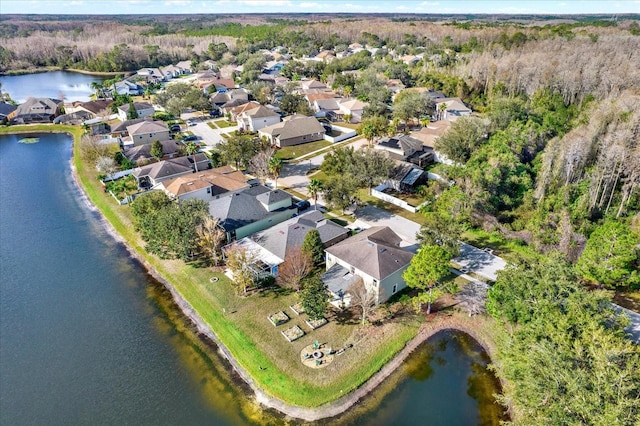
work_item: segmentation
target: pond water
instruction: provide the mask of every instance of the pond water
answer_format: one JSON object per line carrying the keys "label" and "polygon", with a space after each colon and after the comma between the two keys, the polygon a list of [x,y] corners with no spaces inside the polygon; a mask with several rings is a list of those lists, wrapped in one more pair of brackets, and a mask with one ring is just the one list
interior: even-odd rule
{"label": "pond water", "polygon": [[[71,144],[68,135],[39,135],[39,143],[18,143],[22,136],[0,136],[0,425],[63,424],[213,424],[217,425],[280,424],[284,421],[279,414],[259,408],[213,349],[196,335],[164,289],[106,233],[97,213],[89,209],[70,177]],[[499,388],[486,368],[487,358],[475,342],[464,335],[443,333],[422,346],[392,378],[343,417],[318,422],[322,424],[450,424],[497,424],[500,412],[491,396]]]}
{"label": "pond water", "polygon": [[9,93],[12,99],[18,103],[22,103],[29,97],[46,97],[60,99],[63,95],[65,102],[80,101],[86,101],[90,100],[90,95],[94,93],[90,86],[93,81],[102,81],[109,77],[89,75],[65,71],[54,71],[41,73],[12,76],[0,76],[0,82],[2,85],[2,91]]}

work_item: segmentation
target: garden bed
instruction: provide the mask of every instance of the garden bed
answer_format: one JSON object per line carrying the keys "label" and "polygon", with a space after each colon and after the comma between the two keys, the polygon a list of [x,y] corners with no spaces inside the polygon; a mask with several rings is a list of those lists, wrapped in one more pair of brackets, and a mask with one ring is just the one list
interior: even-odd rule
{"label": "garden bed", "polygon": [[301,302],[299,302],[295,304],[290,306],[290,309],[297,315],[299,315],[305,312],[304,308]]}
{"label": "garden bed", "polygon": [[323,318],[322,318],[314,320],[310,319],[305,320],[305,323],[313,330],[314,330],[321,327],[326,324],[328,323],[327,319]]}
{"label": "garden bed", "polygon": [[277,326],[287,322],[290,319],[288,315],[282,311],[280,311],[268,316],[269,321],[275,326]]}
{"label": "garden bed", "polygon": [[286,339],[290,342],[292,342],[300,338],[305,335],[305,332],[297,325],[294,326],[289,328],[281,332]]}

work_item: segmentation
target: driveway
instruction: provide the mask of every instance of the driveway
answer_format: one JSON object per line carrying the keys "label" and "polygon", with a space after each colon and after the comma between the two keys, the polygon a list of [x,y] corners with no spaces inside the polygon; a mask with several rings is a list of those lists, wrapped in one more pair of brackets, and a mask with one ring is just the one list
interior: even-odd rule
{"label": "driveway", "polygon": [[186,130],[190,131],[199,138],[200,143],[206,145],[210,148],[214,147],[224,140],[221,135],[230,133],[238,129],[238,126],[227,127],[219,129],[213,129],[206,124],[213,121],[215,121],[207,117],[203,121],[198,115],[188,114],[184,114],[180,117],[184,119],[191,119],[196,125],[188,126]]}
{"label": "driveway", "polygon": [[402,238],[403,241],[400,246],[415,253],[419,247],[417,236],[420,230],[420,225],[417,223],[400,216],[391,213],[373,206],[368,205],[357,209],[355,213],[356,220],[353,226],[367,228],[374,226],[387,226]]}
{"label": "driveway", "polygon": [[451,260],[460,265],[460,269],[465,269],[466,271],[475,273],[484,277],[492,281],[495,281],[497,272],[505,268],[507,264],[505,260],[488,252],[465,243],[461,242],[460,249],[460,256]]}

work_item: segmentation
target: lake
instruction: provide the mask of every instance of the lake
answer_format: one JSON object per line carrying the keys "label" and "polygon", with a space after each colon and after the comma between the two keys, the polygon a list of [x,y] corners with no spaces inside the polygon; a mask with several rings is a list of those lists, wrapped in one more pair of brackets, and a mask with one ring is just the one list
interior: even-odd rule
{"label": "lake", "polygon": [[[225,425],[248,424],[282,424],[283,418],[276,412],[260,409],[210,345],[200,340],[165,291],[104,229],[98,214],[90,209],[70,178],[71,139],[66,135],[42,134],[38,143],[19,143],[21,136],[0,136],[0,268],[0,424],[13,425],[48,424],[206,424]],[[320,422],[324,424],[414,424],[427,417],[430,424],[497,424],[500,412],[490,396],[499,389],[493,376],[486,370],[487,358],[477,343],[462,333],[440,333],[418,349],[397,373],[346,415]]]}
{"label": "lake", "polygon": [[62,94],[66,102],[79,101],[88,101],[90,96],[94,91],[90,88],[90,84],[95,81],[102,81],[110,77],[96,76],[64,71],[54,71],[41,73],[11,76],[0,76],[0,80],[3,92],[8,92],[13,100],[19,103],[23,103],[28,97],[46,97],[59,99]]}

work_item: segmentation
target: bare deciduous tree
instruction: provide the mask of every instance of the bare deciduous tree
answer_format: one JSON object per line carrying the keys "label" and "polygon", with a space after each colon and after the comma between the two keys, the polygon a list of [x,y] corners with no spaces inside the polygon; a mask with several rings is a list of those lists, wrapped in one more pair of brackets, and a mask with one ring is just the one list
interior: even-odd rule
{"label": "bare deciduous tree", "polygon": [[295,248],[287,252],[285,262],[279,267],[277,281],[280,286],[292,289],[300,292],[302,280],[310,274],[313,270],[314,265],[310,255],[299,248]]}
{"label": "bare deciduous tree", "polygon": [[218,219],[207,215],[202,223],[196,230],[198,237],[198,246],[211,261],[217,267],[222,257],[221,247],[225,240],[226,236],[224,230],[219,226]]}
{"label": "bare deciduous tree", "polygon": [[243,248],[232,246],[226,252],[226,264],[232,274],[237,295],[246,294],[248,288],[252,287],[255,282],[256,277],[254,272],[251,267],[255,263],[256,259],[255,254]]}
{"label": "bare deciduous tree", "polygon": [[361,317],[362,325],[364,325],[369,314],[375,307],[377,298],[375,293],[366,287],[362,279],[358,278],[349,288],[346,293],[350,295],[350,305],[359,308],[361,311]]}
{"label": "bare deciduous tree", "polygon": [[462,309],[467,312],[469,316],[486,313],[485,304],[487,297],[488,285],[480,282],[472,282],[467,285],[455,296],[458,302],[458,306]]}
{"label": "bare deciduous tree", "polygon": [[269,165],[270,160],[274,155],[276,151],[274,146],[268,146],[265,150],[258,152],[255,156],[251,158],[249,166],[250,171],[259,179],[264,183],[266,179],[270,174]]}

